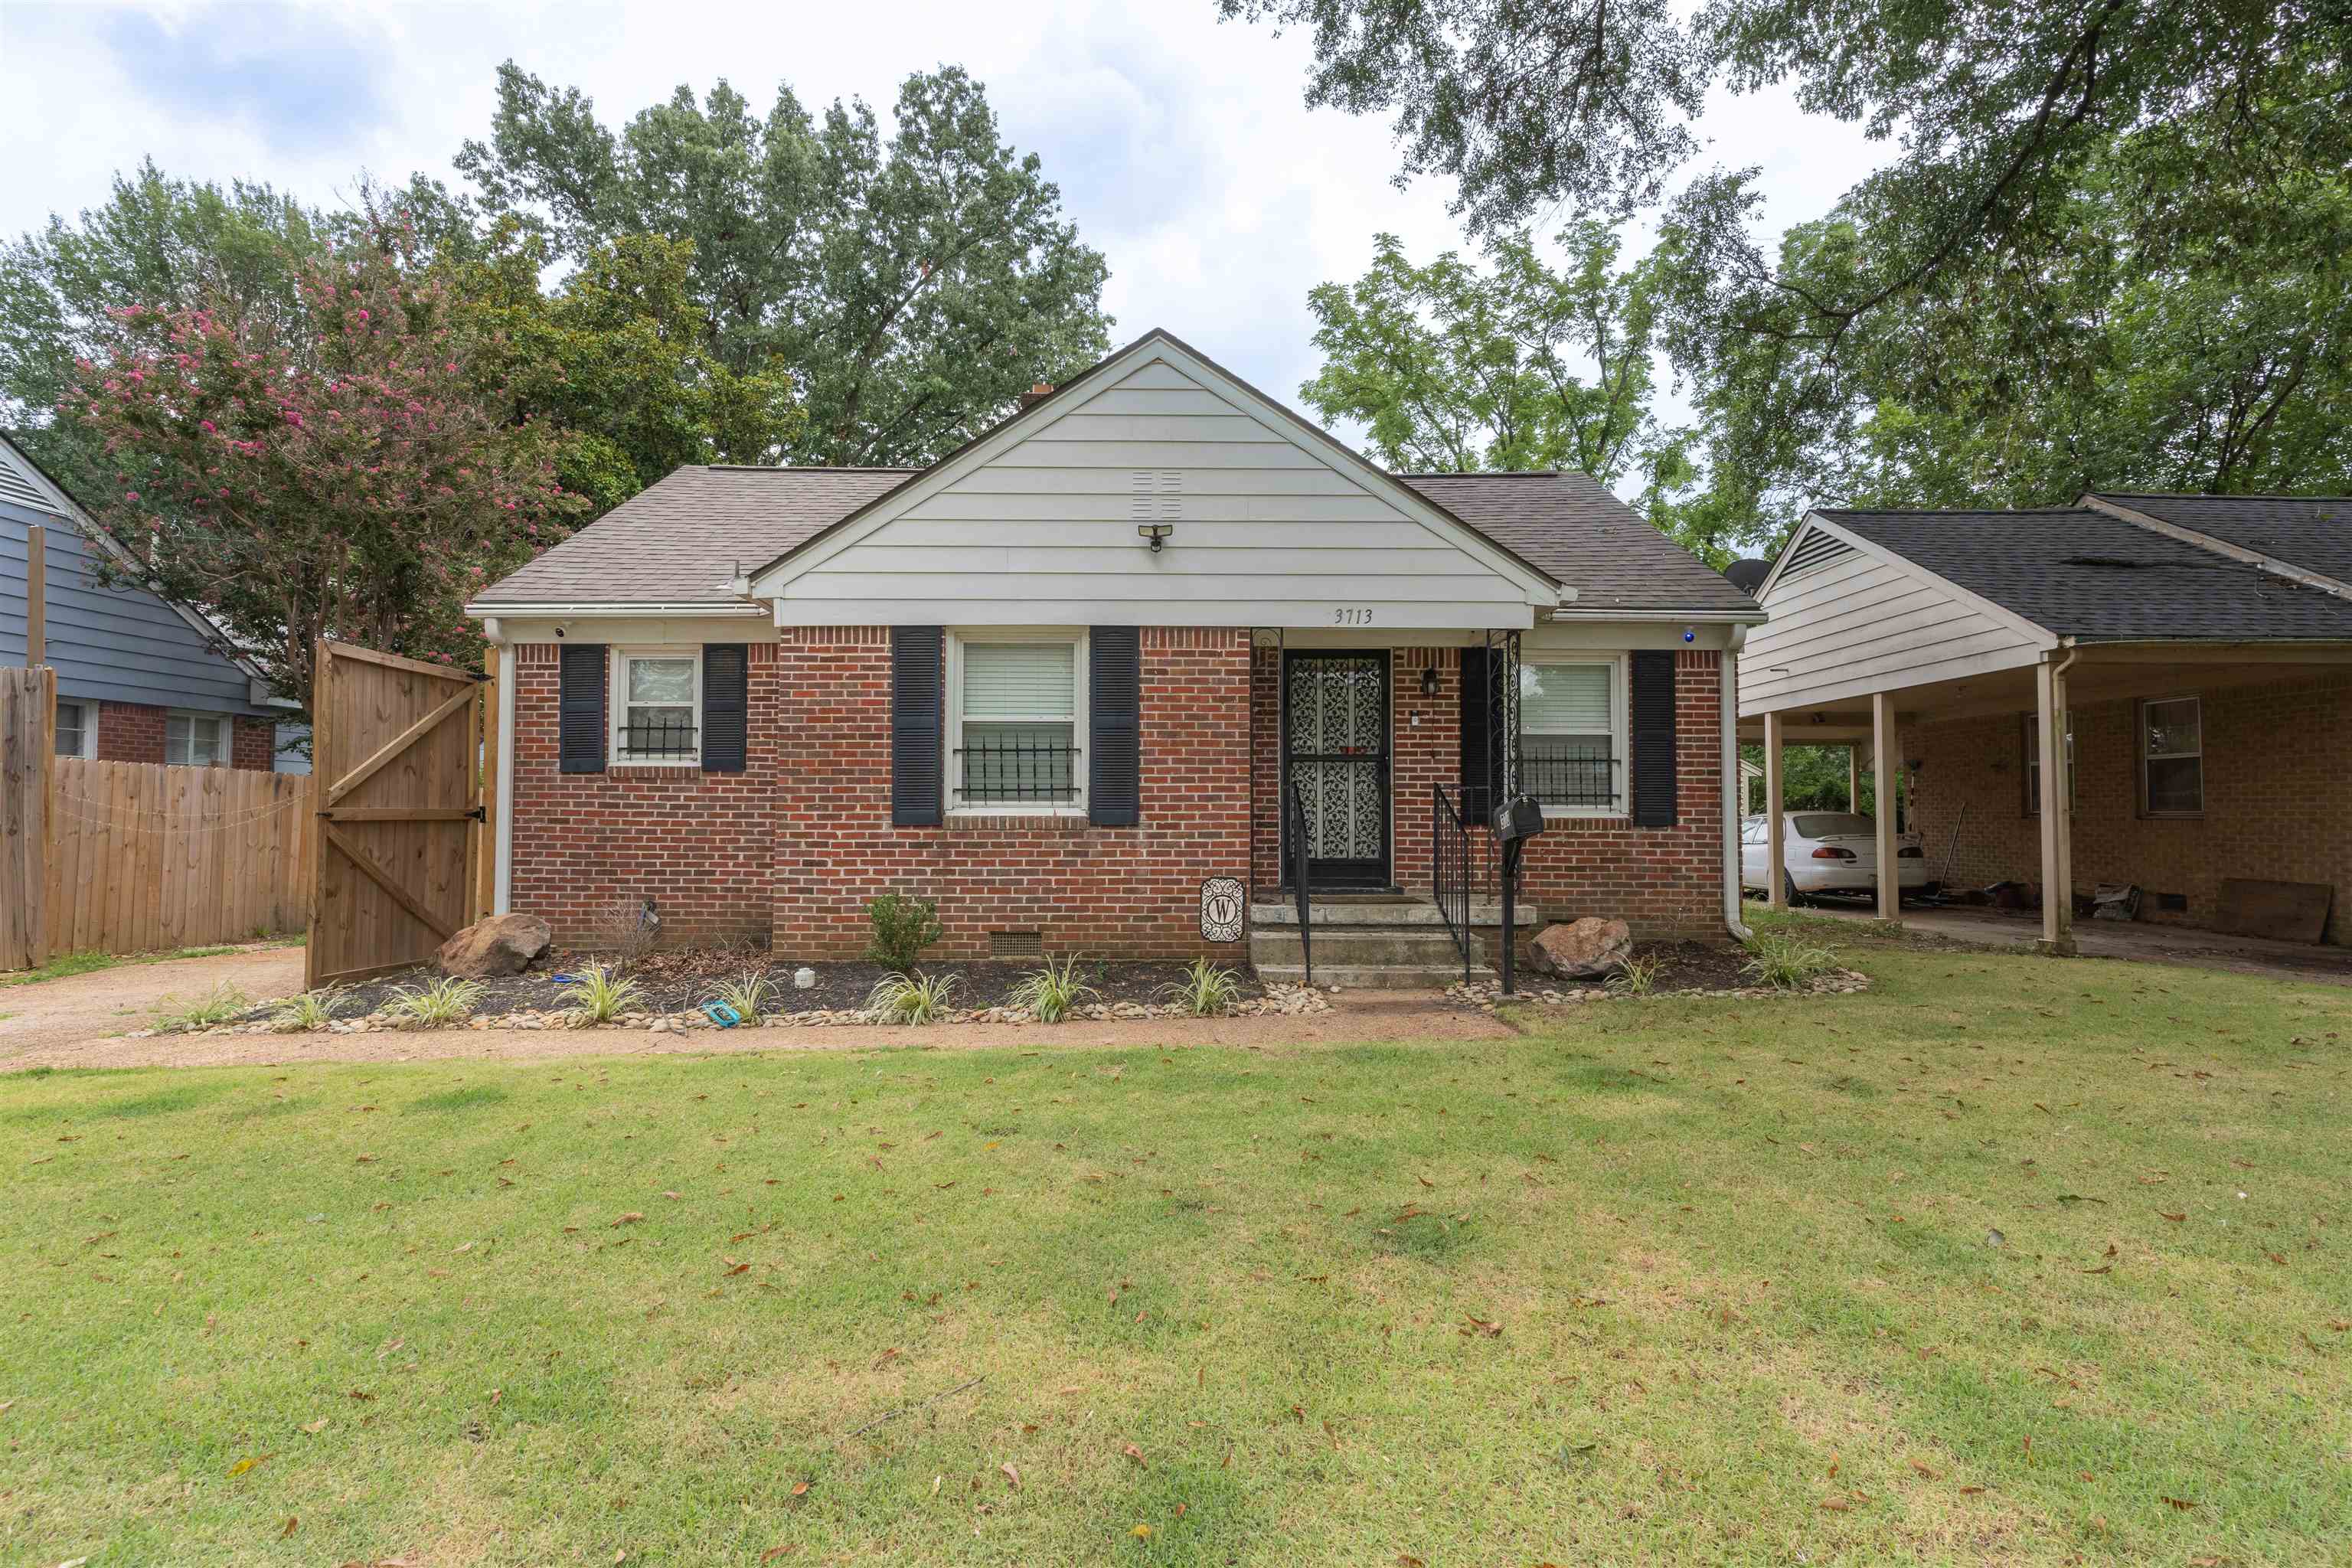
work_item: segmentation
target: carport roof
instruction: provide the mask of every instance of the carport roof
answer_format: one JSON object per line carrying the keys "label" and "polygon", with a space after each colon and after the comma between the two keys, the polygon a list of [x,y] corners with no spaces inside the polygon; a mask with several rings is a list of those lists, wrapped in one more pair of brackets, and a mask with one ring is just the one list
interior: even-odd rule
{"label": "carport roof", "polygon": [[[2352,600],[2301,584],[2203,547],[2087,507],[2022,510],[1817,510],[1813,515],[2057,635],[2088,640],[2188,640],[2192,641],[2352,640]],[[2115,497],[2137,510],[2154,498]],[[2349,508],[2346,503],[2304,502],[2305,507]]]}

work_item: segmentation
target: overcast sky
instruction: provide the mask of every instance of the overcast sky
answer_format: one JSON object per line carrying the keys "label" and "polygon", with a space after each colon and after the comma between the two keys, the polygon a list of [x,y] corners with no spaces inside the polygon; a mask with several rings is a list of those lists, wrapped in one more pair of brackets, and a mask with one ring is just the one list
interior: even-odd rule
{"label": "overcast sky", "polygon": [[[842,0],[709,5],[670,0],[637,4],[318,5],[159,3],[117,5],[0,0],[0,142],[14,151],[0,193],[0,229],[13,235],[103,201],[111,174],[150,155],[174,176],[263,179],[318,205],[344,200],[362,169],[393,184],[421,169],[456,184],[450,161],[465,138],[487,133],[497,65],[509,58],[552,85],[583,88],[610,125],[688,83],[699,92],[723,75],[762,112],[784,81],[810,106],[859,94],[885,110],[908,73],[955,62],[982,79],[1008,141],[1041,155],[1084,239],[1108,256],[1115,342],[1163,325],[1278,397],[1289,399],[1316,366],[1305,295],[1317,283],[1361,274],[1376,231],[1398,232],[1418,261],[1459,243],[1444,184],[1390,184],[1397,156],[1385,122],[1304,109],[1305,37],[1215,21],[1213,0]],[[1760,164],[1773,227],[1817,216],[1883,153],[1848,127],[1801,116],[1777,93],[1714,106],[1701,127],[1722,162]]]}

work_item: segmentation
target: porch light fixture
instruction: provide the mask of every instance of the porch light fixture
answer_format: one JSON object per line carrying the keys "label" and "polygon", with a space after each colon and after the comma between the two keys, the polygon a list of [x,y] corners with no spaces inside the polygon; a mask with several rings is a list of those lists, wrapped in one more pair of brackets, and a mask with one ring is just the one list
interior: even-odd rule
{"label": "porch light fixture", "polygon": [[1433,699],[1438,695],[1440,687],[1440,679],[1437,669],[1433,666],[1424,668],[1421,674],[1421,693],[1424,698]]}
{"label": "porch light fixture", "polygon": [[1172,523],[1142,523],[1137,528],[1139,535],[1149,542],[1149,548],[1152,553],[1160,553],[1166,540],[1172,536],[1174,531]]}

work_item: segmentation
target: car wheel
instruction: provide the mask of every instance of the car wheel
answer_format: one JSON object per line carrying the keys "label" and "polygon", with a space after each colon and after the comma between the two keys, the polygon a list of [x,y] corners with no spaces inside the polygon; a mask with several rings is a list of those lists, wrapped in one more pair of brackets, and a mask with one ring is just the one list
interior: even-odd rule
{"label": "car wheel", "polygon": [[1787,906],[1792,908],[1801,907],[1806,903],[1805,896],[1799,891],[1791,875],[1784,870],[1784,900]]}

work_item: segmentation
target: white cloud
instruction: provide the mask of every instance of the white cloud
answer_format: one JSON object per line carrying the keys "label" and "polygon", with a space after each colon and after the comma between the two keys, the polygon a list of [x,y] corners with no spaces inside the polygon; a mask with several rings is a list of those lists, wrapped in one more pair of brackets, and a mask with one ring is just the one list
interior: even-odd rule
{"label": "white cloud", "polygon": [[[705,90],[722,75],[762,109],[783,80],[811,107],[858,94],[885,110],[908,73],[960,62],[985,82],[1007,139],[1041,155],[1084,239],[1108,254],[1114,274],[1106,298],[1122,337],[1163,325],[1276,395],[1288,399],[1315,365],[1305,295],[1317,283],[1361,272],[1376,230],[1400,233],[1418,258],[1461,243],[1438,182],[1394,189],[1395,149],[1385,123],[1305,110],[1306,37],[1216,22],[1212,0],[1020,0],[711,5],[672,0],[633,5],[37,5],[13,0],[0,10],[0,56],[13,90],[0,96],[0,137],[17,153],[0,195],[0,229],[12,234],[103,201],[110,176],[151,155],[173,175],[262,178],[314,203],[341,200],[362,169],[392,182],[417,169],[454,181],[450,160],[465,139],[486,132],[497,65],[508,57],[551,84],[581,87],[612,123],[685,84]],[[1701,125],[1723,162],[1761,164],[1774,225],[1816,216],[1877,159],[1852,129],[1798,114],[1782,93],[1723,102]]]}

